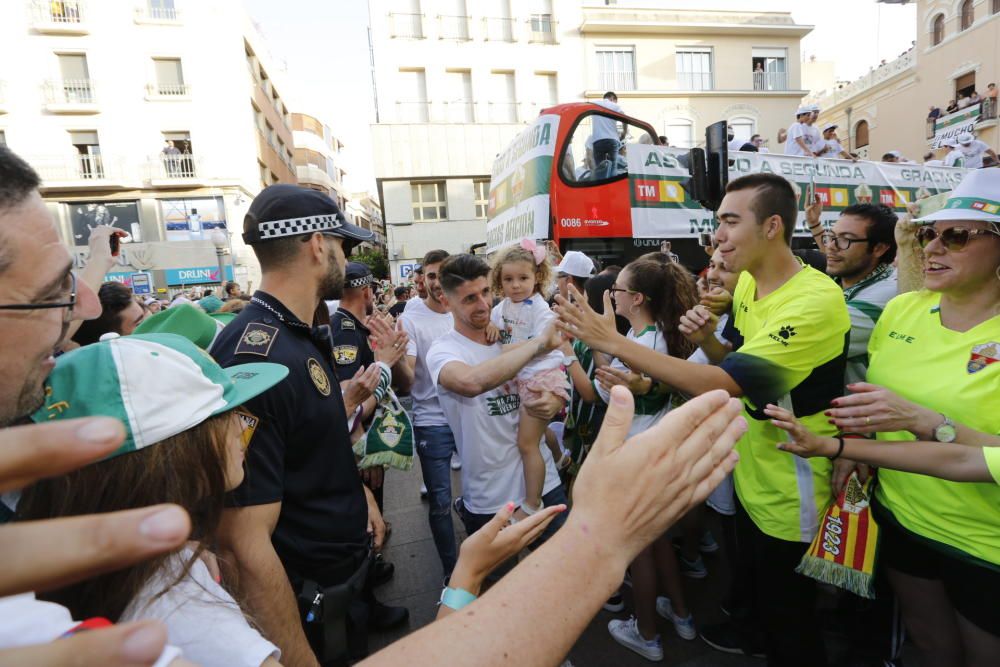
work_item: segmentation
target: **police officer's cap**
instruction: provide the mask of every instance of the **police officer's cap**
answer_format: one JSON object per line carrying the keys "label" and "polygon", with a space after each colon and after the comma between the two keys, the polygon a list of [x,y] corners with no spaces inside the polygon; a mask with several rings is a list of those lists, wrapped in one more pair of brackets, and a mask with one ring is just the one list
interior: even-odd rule
{"label": "police officer's cap", "polygon": [[328,196],[318,191],[290,184],[278,184],[265,187],[252,203],[246,215],[257,221],[256,228],[243,233],[243,239],[248,245],[291,236],[297,236],[319,232],[344,238],[346,247],[355,243],[373,240],[374,233],[348,222],[335,202]]}
{"label": "police officer's cap", "polygon": [[370,268],[366,264],[358,262],[348,262],[345,272],[344,288],[362,288],[371,285],[375,280]]}

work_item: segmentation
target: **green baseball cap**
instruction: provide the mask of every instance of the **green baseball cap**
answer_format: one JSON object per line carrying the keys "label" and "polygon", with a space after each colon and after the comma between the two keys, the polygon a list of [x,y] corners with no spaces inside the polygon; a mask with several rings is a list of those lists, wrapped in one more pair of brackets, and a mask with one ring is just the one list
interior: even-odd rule
{"label": "green baseball cap", "polygon": [[169,333],[183,336],[204,350],[209,350],[217,335],[226,324],[207,314],[200,308],[187,304],[179,304],[149,317],[137,326],[133,333],[138,334]]}
{"label": "green baseball cap", "polygon": [[106,458],[110,458],[155,444],[198,425],[210,417],[230,410],[271,388],[287,376],[289,370],[283,365],[271,363],[254,363],[222,368],[203,350],[181,335],[160,333],[120,337],[85,346],[61,356],[45,383],[45,405],[32,415],[32,421],[43,423],[54,420],[96,416],[113,416],[125,424],[126,438],[121,447]]}

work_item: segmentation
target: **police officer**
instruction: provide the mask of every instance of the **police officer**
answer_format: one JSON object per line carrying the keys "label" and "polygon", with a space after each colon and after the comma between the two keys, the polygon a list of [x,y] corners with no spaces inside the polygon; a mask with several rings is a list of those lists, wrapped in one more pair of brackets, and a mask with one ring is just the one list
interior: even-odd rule
{"label": "police officer", "polygon": [[253,248],[263,271],[261,286],[245,309],[220,333],[212,352],[223,367],[260,360],[284,364],[290,370],[287,379],[247,404],[241,417],[246,454],[247,479],[233,494],[220,526],[220,543],[234,564],[251,613],[265,634],[281,648],[284,664],[323,665],[345,664],[349,636],[353,658],[365,653],[366,625],[380,630],[406,621],[407,609],[380,605],[372,594],[371,567],[374,549],[380,548],[385,525],[370,492],[363,486],[351,448],[346,417],[371,394],[380,376],[377,364],[345,385],[343,396],[332,366],[332,347],[327,323],[313,324],[323,299],[339,298],[343,283],[344,252],[357,242],[371,239],[372,233],[348,223],[330,197],[313,190],[285,184],[269,186],[258,195],[245,216],[243,240]]}
{"label": "police officer", "polygon": [[375,279],[370,269],[366,264],[358,262],[348,262],[345,272],[343,293],[338,308],[331,318],[331,329],[333,338],[335,370],[341,380],[349,380],[362,366],[366,368],[375,363],[375,356],[369,341],[371,333],[366,324],[374,313],[374,297],[373,286]]}

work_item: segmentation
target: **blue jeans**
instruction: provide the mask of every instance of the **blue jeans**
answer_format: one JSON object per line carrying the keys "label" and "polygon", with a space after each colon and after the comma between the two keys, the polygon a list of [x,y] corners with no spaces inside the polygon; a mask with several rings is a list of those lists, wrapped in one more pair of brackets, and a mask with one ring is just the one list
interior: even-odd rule
{"label": "blue jeans", "polygon": [[[462,503],[457,507],[461,519],[468,535],[472,534],[493,519],[494,515],[476,514],[468,511]],[[565,524],[568,510],[559,514],[553,519],[539,538],[527,548],[531,550],[536,549],[547,541],[559,529]],[[545,507],[562,504],[569,504],[563,484],[561,484],[541,497]],[[498,566],[486,577],[486,581],[495,582],[514,567],[518,561],[516,555]]]}
{"label": "blue jeans", "polygon": [[429,507],[429,523],[434,542],[441,561],[445,578],[450,576],[457,560],[457,545],[451,515],[451,472],[450,465],[452,454],[455,448],[455,440],[449,425],[439,426],[414,426],[416,445],[424,481],[428,491]]}

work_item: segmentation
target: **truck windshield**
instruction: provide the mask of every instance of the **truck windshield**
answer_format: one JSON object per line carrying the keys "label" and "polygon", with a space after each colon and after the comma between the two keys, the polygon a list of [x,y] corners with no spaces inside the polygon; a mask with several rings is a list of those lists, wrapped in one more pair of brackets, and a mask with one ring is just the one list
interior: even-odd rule
{"label": "truck windshield", "polygon": [[608,182],[627,175],[627,154],[629,146],[637,143],[652,144],[656,141],[647,131],[638,126],[628,124],[610,115],[594,112],[581,117],[574,128],[560,159],[560,175],[567,184],[584,186]]}

